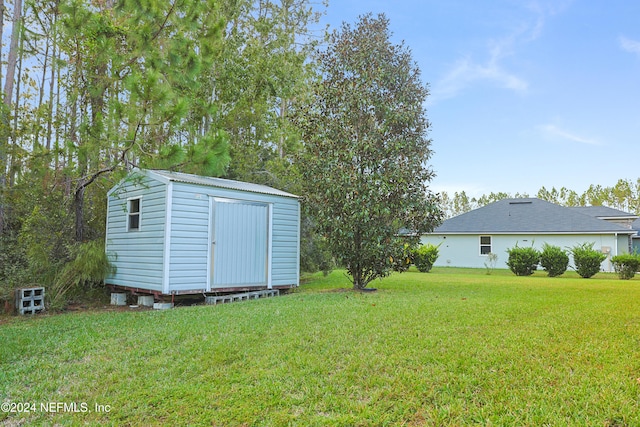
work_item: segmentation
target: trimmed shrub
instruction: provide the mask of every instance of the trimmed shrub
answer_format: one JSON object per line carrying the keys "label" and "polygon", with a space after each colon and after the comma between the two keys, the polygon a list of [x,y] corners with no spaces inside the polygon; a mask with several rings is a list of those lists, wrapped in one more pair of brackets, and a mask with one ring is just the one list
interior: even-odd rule
{"label": "trimmed shrub", "polygon": [[539,264],[540,255],[539,251],[532,247],[521,248],[516,245],[514,248],[507,249],[508,256],[507,265],[513,273],[519,276],[527,276],[532,274],[537,268],[538,262]]}
{"label": "trimmed shrub", "polygon": [[569,257],[566,251],[557,246],[555,246],[544,243],[540,257],[540,264],[547,273],[549,277],[554,277],[562,275],[568,269]]}
{"label": "trimmed shrub", "polygon": [[591,277],[600,271],[601,263],[606,259],[606,255],[601,252],[594,249],[593,247],[596,242],[589,243],[585,242],[585,243],[572,247],[571,252],[573,256],[575,267],[575,269],[580,276],[584,278],[589,278]]}
{"label": "trimmed shrub", "polygon": [[433,266],[437,259],[439,255],[439,247],[432,244],[420,245],[414,252],[413,255],[413,262],[414,264],[420,272],[429,272]]}
{"label": "trimmed shrub", "polygon": [[615,271],[619,274],[620,279],[627,280],[633,278],[640,267],[640,255],[633,253],[635,254],[622,254],[614,256],[611,260],[614,266]]}
{"label": "trimmed shrub", "polygon": [[408,243],[403,243],[401,248],[398,248],[394,254],[390,257],[390,261],[392,269],[397,272],[404,272],[408,270],[410,266],[413,262],[414,250],[412,246]]}

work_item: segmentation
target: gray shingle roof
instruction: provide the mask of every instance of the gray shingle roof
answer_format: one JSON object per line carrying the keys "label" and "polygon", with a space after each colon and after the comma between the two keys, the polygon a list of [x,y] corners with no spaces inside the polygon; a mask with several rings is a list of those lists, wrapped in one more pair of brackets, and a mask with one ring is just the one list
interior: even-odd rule
{"label": "gray shingle roof", "polygon": [[489,234],[528,233],[562,234],[567,233],[613,233],[630,234],[634,232],[617,224],[598,219],[593,216],[584,214],[576,210],[564,207],[536,198],[522,198],[518,199],[504,199],[447,220],[433,231],[436,233],[485,233]]}
{"label": "gray shingle roof", "polygon": [[622,219],[627,218],[631,219],[639,217],[631,213],[608,207],[604,206],[589,206],[587,207],[570,207],[569,209],[575,210],[581,213],[598,218],[620,218]]}
{"label": "gray shingle roof", "polygon": [[281,196],[287,197],[298,198],[298,196],[289,193],[264,185],[225,179],[219,178],[208,177],[190,174],[160,170],[151,170],[150,173],[159,175],[171,181],[200,185],[216,187],[234,190],[238,190],[257,193]]}

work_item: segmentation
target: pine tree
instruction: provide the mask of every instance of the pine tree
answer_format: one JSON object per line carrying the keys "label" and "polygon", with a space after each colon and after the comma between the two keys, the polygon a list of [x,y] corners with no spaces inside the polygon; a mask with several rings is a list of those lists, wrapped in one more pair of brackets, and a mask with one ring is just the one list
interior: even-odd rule
{"label": "pine tree", "polygon": [[216,1],[184,2],[151,1],[142,3],[131,0],[122,0],[113,8],[105,4],[100,10],[79,0],[73,0],[61,6],[61,46],[67,58],[67,80],[63,82],[69,111],[65,137],[67,141],[66,169],[73,183],[73,202],[76,219],[76,240],[84,238],[84,203],[86,188],[105,175],[122,173],[133,166],[170,168],[208,175],[221,175],[229,162],[226,133],[212,124],[204,131],[201,124],[214,113],[212,100],[197,96],[202,85],[203,71],[211,68],[218,53],[222,26]]}

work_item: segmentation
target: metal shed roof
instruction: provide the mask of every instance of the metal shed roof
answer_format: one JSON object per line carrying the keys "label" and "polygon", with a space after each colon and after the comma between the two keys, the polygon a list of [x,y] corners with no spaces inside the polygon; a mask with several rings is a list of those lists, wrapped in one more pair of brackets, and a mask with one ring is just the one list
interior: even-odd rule
{"label": "metal shed roof", "polygon": [[202,176],[184,173],[161,170],[148,170],[147,173],[161,177],[174,182],[179,182],[191,184],[215,187],[236,190],[294,198],[298,198],[298,196],[264,185],[244,182],[226,179],[209,177]]}

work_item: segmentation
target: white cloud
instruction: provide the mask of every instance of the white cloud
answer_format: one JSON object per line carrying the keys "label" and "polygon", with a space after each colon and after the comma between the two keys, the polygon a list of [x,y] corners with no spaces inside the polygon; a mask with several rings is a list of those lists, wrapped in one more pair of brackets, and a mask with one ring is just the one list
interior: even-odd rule
{"label": "white cloud", "polygon": [[625,37],[620,35],[619,39],[619,43],[621,48],[626,51],[632,53],[640,55],[640,41],[636,41]]}
{"label": "white cloud", "polygon": [[558,126],[551,124],[539,126],[539,128],[545,136],[555,139],[559,139],[558,138],[575,142],[582,144],[591,145],[601,145],[600,141],[590,138],[586,138],[582,136],[558,127]]}
{"label": "white cloud", "polygon": [[469,54],[457,60],[449,70],[433,86],[431,102],[454,97],[466,89],[480,82],[489,82],[501,88],[521,93],[526,92],[529,85],[527,81],[508,69],[504,64],[504,59],[514,55],[519,45],[533,40],[539,36],[544,22],[540,11],[534,10],[537,17],[533,23],[521,25],[506,36],[488,41],[486,52],[482,53],[488,58],[482,62],[474,61]]}
{"label": "white cloud", "polygon": [[483,61],[474,61],[469,54],[458,59],[440,80],[436,81],[432,88],[431,104],[435,103],[439,100],[455,97],[461,92],[474,85],[483,82],[488,82],[498,87],[520,93],[527,93],[529,86],[528,81],[509,69],[505,63],[507,58],[517,55],[519,48],[538,39],[542,34],[547,21],[551,17],[559,14],[571,6],[574,0],[554,0],[550,1],[532,0],[523,6],[525,15],[524,19],[512,18],[505,23],[506,27],[511,29],[507,34],[499,38],[488,41],[486,52],[481,52],[488,58]]}
{"label": "white cloud", "polygon": [[522,93],[526,92],[528,88],[528,82],[507,70],[502,66],[500,61],[503,55],[500,47],[494,47],[490,53],[490,58],[484,63],[478,63],[467,57],[458,60],[452,68],[434,86],[431,97],[437,100],[451,98],[455,96],[460,92],[478,82],[483,81],[488,81],[502,88],[511,90]]}

